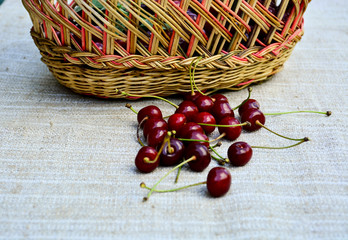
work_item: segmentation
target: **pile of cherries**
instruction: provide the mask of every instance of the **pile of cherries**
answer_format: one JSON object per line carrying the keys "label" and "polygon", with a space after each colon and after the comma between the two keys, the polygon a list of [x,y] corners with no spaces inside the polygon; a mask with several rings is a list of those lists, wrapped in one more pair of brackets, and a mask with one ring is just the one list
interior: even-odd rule
{"label": "pile of cherries", "polygon": [[[184,95],[183,100],[178,106],[172,103],[170,103],[176,107],[176,111],[167,118],[163,117],[161,110],[156,106],[152,105],[142,108],[138,113],[129,104],[125,105],[137,113],[138,128],[137,135],[139,143],[142,145],[135,159],[135,165],[140,172],[149,173],[153,171],[159,166],[175,166],[170,172],[178,169],[187,164],[192,171],[201,172],[209,166],[212,158],[222,165],[226,163],[236,166],[243,166],[248,163],[252,156],[252,148],[247,142],[235,142],[228,147],[227,158],[223,157],[216,152],[215,148],[222,143],[211,144],[222,138],[232,141],[236,140],[241,134],[243,130],[250,132],[255,131],[265,126],[265,116],[260,109],[260,104],[254,99],[250,98],[251,89],[249,89],[249,96],[237,107],[233,109],[230,105],[228,99],[223,94],[216,94],[208,96],[199,91],[189,93]],[[228,169],[221,167],[214,167],[209,172],[206,181],[199,183],[207,185],[208,192],[214,197],[220,197],[227,193],[231,184],[231,175]],[[163,178],[151,188],[142,183],[141,187],[146,188],[150,190],[147,199],[153,191],[161,192],[155,188]],[[217,128],[220,134],[218,138],[212,140],[208,138]],[[308,138],[294,139],[300,142],[297,145],[308,140]],[[236,117],[234,111],[238,108],[239,118]],[[145,145],[141,139],[145,139],[146,143]]]}

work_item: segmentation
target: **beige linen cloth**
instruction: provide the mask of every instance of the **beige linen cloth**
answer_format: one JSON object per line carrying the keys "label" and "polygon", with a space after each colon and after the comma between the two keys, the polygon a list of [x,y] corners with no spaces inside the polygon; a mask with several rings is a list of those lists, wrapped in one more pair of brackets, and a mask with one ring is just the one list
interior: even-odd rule
{"label": "beige linen cloth", "polygon": [[[143,203],[142,199],[148,192],[138,186],[143,181],[151,185],[167,172],[169,168],[161,168],[148,175],[138,173],[134,166],[134,158],[140,147],[136,140],[136,116],[124,106],[127,100],[103,100],[81,96],[58,84],[40,60],[40,56],[29,34],[31,23],[28,15],[19,0],[6,0],[0,7],[0,239],[348,239],[348,172],[347,129],[348,55],[348,12],[345,0],[316,0],[311,2],[305,16],[305,35],[294,51],[284,70],[269,81],[254,87],[253,97],[259,101],[264,112],[302,110],[333,111],[332,117],[312,114],[298,114],[279,116],[268,116],[266,123],[272,129],[292,137],[309,137],[312,141],[291,149],[281,150],[269,150],[255,149],[252,160],[243,168],[230,168],[233,177],[231,189],[226,196],[216,199],[209,197],[204,186],[166,194],[153,194],[148,202]],[[253,133],[245,133],[239,138],[253,145],[282,146],[292,144],[264,130]],[[177,187],[205,180],[208,170],[218,165],[214,162],[202,173],[193,173],[184,167]],[[167,116],[174,111],[173,107],[161,101],[148,99],[131,103],[137,110],[149,104],[157,104]],[[225,92],[234,107],[247,96],[247,90],[236,92]],[[174,187],[174,173],[158,186],[163,189]],[[226,156],[230,142],[224,141],[218,152]],[[177,103],[181,100],[172,98]]]}

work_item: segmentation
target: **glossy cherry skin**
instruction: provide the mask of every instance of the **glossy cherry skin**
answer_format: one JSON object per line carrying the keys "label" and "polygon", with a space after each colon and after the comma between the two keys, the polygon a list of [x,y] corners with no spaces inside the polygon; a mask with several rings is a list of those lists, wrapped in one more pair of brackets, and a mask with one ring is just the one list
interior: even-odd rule
{"label": "glossy cherry skin", "polygon": [[138,170],[144,173],[148,173],[151,172],[156,169],[159,165],[159,157],[156,162],[150,163],[145,162],[144,158],[148,158],[151,162],[152,161],[156,158],[157,154],[157,152],[154,148],[147,146],[143,146],[138,152],[135,159],[135,164]]}
{"label": "glossy cherry skin", "polygon": [[183,138],[185,138],[186,135],[190,132],[194,131],[198,131],[202,133],[203,135],[204,133],[204,131],[202,127],[196,123],[194,122],[189,122],[185,124],[184,125],[181,129],[179,133],[179,136]]}
{"label": "glossy cherry skin", "polygon": [[[242,131],[242,127],[241,126],[238,126],[234,127],[218,127],[219,132],[220,134],[225,133],[224,139],[225,138],[232,141],[236,139],[240,136]],[[223,118],[219,123],[219,125],[233,125],[240,124],[240,122],[236,118],[227,116],[229,117],[227,117]]]}
{"label": "glossy cherry skin", "polygon": [[203,95],[197,91],[196,91],[192,94],[191,90],[190,92],[184,94],[184,100],[186,100],[190,101],[195,102],[195,100],[199,97]]}
{"label": "glossy cherry skin", "polygon": [[228,102],[220,101],[216,102],[215,102],[213,107],[211,111],[212,114],[218,122],[222,120],[224,118],[228,116],[234,117],[234,113]]}
{"label": "glossy cherry skin", "polygon": [[243,126],[243,129],[250,132],[255,131],[261,128],[262,127],[256,124],[257,119],[261,124],[264,124],[265,122],[265,116],[260,110],[256,109],[250,109],[246,111],[241,115],[241,122],[245,122],[247,121],[252,125],[248,126],[248,125]]}
{"label": "glossy cherry skin", "polygon": [[221,167],[213,167],[209,172],[207,176],[207,182],[206,184],[209,194],[214,197],[220,197],[224,195],[229,191],[231,184],[231,175],[228,169]]}
{"label": "glossy cherry skin", "polygon": [[[186,134],[185,134],[183,138],[188,139],[199,140],[208,141],[209,139],[205,134],[199,131],[191,131]],[[198,142],[200,141],[185,141],[186,145],[188,145],[192,142]],[[209,143],[207,142],[201,142],[201,143],[207,147],[209,147]]]}
{"label": "glossy cherry skin", "polygon": [[160,165],[165,166],[172,166],[177,164],[182,160],[185,148],[183,143],[179,140],[174,138],[171,138],[170,141],[170,147],[173,149],[169,149],[168,147],[168,143],[164,144],[166,145],[164,146],[160,156]]}
{"label": "glossy cherry skin", "polygon": [[[212,114],[211,114],[207,112],[201,112],[194,116],[194,122],[198,123],[211,124],[216,124],[216,121]],[[207,126],[201,125],[204,131],[207,135],[211,133],[215,130],[215,126]]]}
{"label": "glossy cherry skin", "polygon": [[222,94],[215,94],[211,96],[211,99],[215,102],[221,102],[219,101],[224,102],[228,102],[228,98]]}
{"label": "glossy cherry skin", "polygon": [[233,166],[243,166],[247,164],[250,160],[253,152],[251,146],[245,142],[234,142],[228,149],[228,158],[230,162]]}
{"label": "glossy cherry skin", "polygon": [[258,109],[260,108],[260,104],[256,101],[258,100],[252,99],[248,99],[245,103],[238,108],[238,112],[240,116],[246,111],[250,109]]}
{"label": "glossy cherry skin", "polygon": [[186,117],[184,114],[180,113],[176,113],[172,115],[168,118],[168,128],[170,131],[175,130],[177,135],[180,135],[180,131],[182,128],[186,123],[187,122]]}
{"label": "glossy cherry skin", "polygon": [[203,95],[199,97],[194,101],[194,102],[200,112],[210,112],[210,111],[214,105],[214,103],[212,99],[208,96]]}
{"label": "glossy cherry skin", "polygon": [[194,156],[196,157],[196,160],[191,161],[188,163],[191,170],[192,170],[196,172],[202,172],[210,164],[211,160],[211,156],[210,154],[207,146],[203,144],[196,142],[191,142],[185,150],[184,157],[186,160]]}
{"label": "glossy cherry skin", "polygon": [[180,113],[184,114],[188,122],[193,120],[194,117],[199,111],[196,105],[191,101],[184,100],[181,104],[180,104],[175,113]]}
{"label": "glossy cherry skin", "polygon": [[164,139],[167,134],[167,130],[162,128],[157,128],[149,132],[146,139],[147,139],[147,143],[149,147],[150,146],[154,148],[156,148],[160,145],[162,144]]}
{"label": "glossy cherry skin", "polygon": [[138,112],[137,116],[137,120],[139,124],[140,124],[145,117],[152,118],[158,118],[162,119],[162,113],[160,109],[157,106],[151,105],[148,106],[143,108]]}
{"label": "glossy cherry skin", "polygon": [[156,118],[149,118],[145,123],[143,129],[143,134],[146,139],[147,137],[147,135],[152,131],[157,128],[162,128],[167,130],[168,129],[168,125],[166,121],[162,119]]}

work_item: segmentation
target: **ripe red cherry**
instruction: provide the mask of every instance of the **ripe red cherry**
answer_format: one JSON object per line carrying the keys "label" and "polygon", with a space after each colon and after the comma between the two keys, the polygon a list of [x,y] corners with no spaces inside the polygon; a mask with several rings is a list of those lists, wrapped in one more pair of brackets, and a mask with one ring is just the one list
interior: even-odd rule
{"label": "ripe red cherry", "polygon": [[183,126],[184,126],[186,122],[186,118],[184,114],[180,113],[176,113],[172,115],[168,118],[168,129],[172,131],[173,130],[175,130],[177,135],[180,135],[180,131]]}
{"label": "ripe red cherry", "polygon": [[179,136],[183,138],[187,138],[184,136],[186,135],[190,132],[194,131],[198,131],[204,134],[204,131],[202,127],[196,123],[194,122],[189,122],[185,124],[184,125],[181,129],[179,133]]}
{"label": "ripe red cherry", "polygon": [[249,125],[244,125],[243,128],[244,130],[249,131],[255,131],[261,128],[262,127],[256,124],[257,119],[261,124],[264,124],[265,122],[265,116],[260,110],[256,109],[250,109],[246,111],[241,115],[241,122],[245,122],[247,121],[251,124]]}
{"label": "ripe red cherry", "polygon": [[[238,138],[240,135],[242,131],[242,127],[241,126],[238,126],[234,127],[218,127],[219,132],[220,134],[225,133],[224,139],[225,138],[232,141]],[[229,117],[227,117],[223,118],[219,123],[219,125],[233,125],[240,124],[240,123],[236,118],[227,116]]]}
{"label": "ripe red cherry", "polygon": [[222,94],[215,94],[210,97],[212,98],[214,102],[220,102],[220,101],[224,102],[228,102],[228,98]]}
{"label": "ripe red cherry", "polygon": [[167,130],[162,128],[157,128],[152,131],[149,132],[147,136],[147,142],[148,146],[150,146],[154,148],[156,148],[160,145],[161,145],[164,139],[167,134]]}
{"label": "ripe red cherry", "polygon": [[257,100],[253,99],[248,99],[245,103],[238,108],[239,115],[241,116],[243,113],[244,112],[250,109],[259,109],[260,107],[260,105]]}
{"label": "ripe red cherry", "polygon": [[166,145],[164,146],[160,156],[160,164],[163,166],[172,166],[177,164],[182,160],[184,151],[184,145],[180,140],[173,138],[171,138],[170,141],[170,148],[168,147],[168,143],[164,144]]}
{"label": "ripe red cherry", "polygon": [[[186,134],[185,134],[183,138],[188,139],[199,140],[208,141],[209,139],[205,134],[199,131],[191,131]],[[209,147],[209,142],[200,142],[207,147]],[[187,144],[190,144],[191,142],[192,141],[187,141]],[[200,141],[195,141],[198,142]]]}
{"label": "ripe red cherry", "polygon": [[[153,148],[148,146],[144,146],[139,150],[135,159],[135,164],[138,170],[142,172],[147,173],[151,172],[157,168],[159,164],[159,159],[158,159],[155,161],[157,155],[157,151]],[[148,162],[145,160],[153,161],[155,162]]]}
{"label": "ripe red cherry", "polygon": [[214,104],[213,100],[208,96],[203,95],[199,97],[194,101],[194,102],[200,112],[210,112]]}
{"label": "ripe red cherry", "polygon": [[221,167],[213,167],[209,172],[207,178],[207,183],[206,183],[208,191],[212,197],[220,197],[224,195],[229,191],[231,184],[231,175],[229,171],[225,168]]}
{"label": "ripe red cherry", "polygon": [[222,120],[225,117],[229,116],[234,117],[234,113],[228,102],[222,101],[217,101],[219,102],[215,102],[213,107],[211,111],[212,114],[218,122]]}
{"label": "ripe red cherry", "polygon": [[197,106],[191,101],[184,100],[181,104],[180,104],[175,113],[180,113],[184,114],[187,120],[188,121],[192,121],[192,120],[197,113],[199,112]]}
{"label": "ripe red cherry", "polygon": [[[207,112],[201,112],[194,116],[194,122],[198,123],[211,124],[216,124],[216,121],[212,114],[211,114]],[[215,130],[215,126],[207,126],[201,125],[204,131],[207,135],[211,133]]]}
{"label": "ripe red cherry", "polygon": [[160,109],[157,106],[151,105],[148,106],[143,108],[138,112],[137,117],[137,118],[139,125],[145,117],[152,118],[162,118],[162,113]]}
{"label": "ripe red cherry", "polygon": [[230,163],[234,166],[243,166],[247,164],[251,158],[252,156],[252,151],[253,153],[251,146],[245,142],[234,142],[228,149],[228,156]]}
{"label": "ripe red cherry", "polygon": [[166,121],[162,119],[156,118],[149,118],[145,123],[143,129],[143,134],[146,139],[147,137],[147,135],[152,131],[157,128],[162,128],[167,130],[168,129],[168,125]]}
{"label": "ripe red cherry", "polygon": [[188,146],[185,151],[184,158],[188,159],[194,156],[196,157],[196,160],[191,161],[188,163],[191,170],[195,171],[196,172],[202,172],[209,165],[211,161],[211,157],[208,148],[203,144],[197,142],[193,142],[188,145]]}

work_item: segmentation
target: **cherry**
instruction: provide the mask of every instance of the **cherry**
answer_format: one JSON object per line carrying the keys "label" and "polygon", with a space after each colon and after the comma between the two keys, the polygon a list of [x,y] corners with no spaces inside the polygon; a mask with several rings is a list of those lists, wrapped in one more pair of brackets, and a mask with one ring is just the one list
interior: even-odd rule
{"label": "cherry", "polygon": [[265,116],[260,110],[256,109],[250,109],[243,112],[243,114],[241,116],[241,122],[248,122],[251,124],[243,126],[243,129],[247,131],[255,131],[261,128],[261,126],[255,123],[258,121],[262,124],[266,123],[265,122]]}
{"label": "cherry", "polygon": [[196,105],[191,101],[185,100],[180,104],[175,113],[181,113],[185,115],[187,120],[188,121],[192,121],[194,117],[199,111]]}
{"label": "cherry", "polygon": [[185,124],[186,122],[186,118],[184,114],[180,113],[176,113],[172,115],[168,118],[168,129],[172,131],[173,130],[175,130],[178,136],[179,134],[180,136],[180,131]]}
{"label": "cherry", "polygon": [[228,98],[222,94],[215,94],[211,96],[211,98],[213,101],[214,102],[228,102]]}
{"label": "cherry", "polygon": [[[183,138],[185,139],[198,140],[202,140],[205,142],[200,142],[207,147],[209,147],[209,142],[206,142],[210,140],[209,139],[205,134],[200,131],[191,131],[186,134],[185,134]],[[188,146],[192,141],[187,141]],[[198,142],[200,141],[196,141],[194,142]]]}
{"label": "cherry", "polygon": [[173,138],[170,139],[170,144],[166,143],[165,144],[161,153],[160,158],[160,164],[164,166],[171,166],[175,165],[180,162],[181,159],[182,161],[184,150],[184,145],[180,140]]}
{"label": "cherry", "polygon": [[[195,122],[199,124],[201,123],[206,124],[216,124],[216,121],[212,114],[211,114],[207,112],[201,112],[194,116],[194,122]],[[215,126],[211,126],[201,125],[203,129],[207,135],[211,133],[215,130]]]}
{"label": "cherry", "polygon": [[197,142],[194,142],[190,143],[185,151],[184,157],[185,159],[189,159],[193,157],[193,155],[196,159],[192,161],[188,162],[190,169],[196,172],[202,172],[209,165],[211,161],[211,157],[207,146],[201,143]]}
{"label": "cherry", "polygon": [[157,106],[151,105],[148,106],[143,108],[139,111],[137,115],[137,119],[139,124],[142,122],[145,117],[152,118],[162,118],[162,113],[160,109]]}
{"label": "cherry", "polygon": [[239,107],[238,110],[240,117],[246,110],[253,109],[259,109],[260,107],[260,105],[257,100],[253,99],[249,99]]}
{"label": "cherry", "polygon": [[214,104],[213,100],[208,96],[202,95],[198,97],[194,102],[200,112],[210,112]]}
{"label": "cherry", "polygon": [[143,129],[143,134],[146,139],[148,135],[151,131],[152,131],[157,128],[168,129],[168,125],[166,121],[162,119],[158,118],[149,118],[145,123]]}
{"label": "cherry", "polygon": [[135,159],[135,164],[138,170],[142,172],[147,173],[151,172],[157,168],[159,164],[159,160],[158,158],[156,159],[157,154],[158,154],[156,150],[153,147],[145,146],[139,150]]}
{"label": "cherry", "polygon": [[162,143],[164,139],[167,134],[167,130],[162,128],[157,128],[152,131],[149,132],[147,136],[147,144],[152,147],[155,148],[156,148]]}
{"label": "cherry", "polygon": [[234,113],[231,107],[228,102],[222,101],[219,101],[215,102],[213,107],[211,111],[212,114],[218,122],[224,118],[225,117],[229,116],[234,117]]}
{"label": "cherry", "polygon": [[228,158],[230,162],[233,166],[243,166],[247,164],[251,158],[252,156],[252,151],[253,153],[251,146],[245,142],[234,142],[228,149]]}
{"label": "cherry", "polygon": [[185,124],[184,125],[181,129],[179,133],[180,138],[181,137],[185,137],[189,132],[194,131],[198,131],[204,134],[204,131],[202,127],[196,123],[194,122],[189,122]]}
{"label": "cherry", "polygon": [[[221,134],[225,133],[225,138],[232,141],[236,139],[240,136],[242,129],[242,127],[240,126],[237,126],[233,127],[218,127],[219,133]],[[233,117],[228,116],[224,118],[219,122],[219,125],[233,125],[240,124],[240,123],[237,119]]]}
{"label": "cherry", "polygon": [[231,184],[231,175],[229,171],[225,168],[221,167],[213,167],[209,172],[207,178],[206,184],[208,191],[212,197],[220,197],[224,195],[229,191]]}

